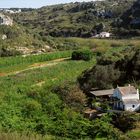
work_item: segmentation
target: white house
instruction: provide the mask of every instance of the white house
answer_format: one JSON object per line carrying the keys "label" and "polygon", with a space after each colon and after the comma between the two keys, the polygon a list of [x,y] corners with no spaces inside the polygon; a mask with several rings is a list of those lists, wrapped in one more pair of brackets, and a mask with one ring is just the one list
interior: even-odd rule
{"label": "white house", "polygon": [[101,32],[99,35],[100,38],[109,38],[111,34],[108,32]]}
{"label": "white house", "polygon": [[94,38],[109,38],[111,35],[111,33],[107,32],[102,32],[98,34],[97,34],[91,37]]}
{"label": "white house", "polygon": [[114,89],[112,97],[114,100],[114,109],[119,109],[127,111],[138,111],[140,108],[139,92],[140,91],[133,86],[129,85],[130,86],[122,87],[118,87],[115,89]]}

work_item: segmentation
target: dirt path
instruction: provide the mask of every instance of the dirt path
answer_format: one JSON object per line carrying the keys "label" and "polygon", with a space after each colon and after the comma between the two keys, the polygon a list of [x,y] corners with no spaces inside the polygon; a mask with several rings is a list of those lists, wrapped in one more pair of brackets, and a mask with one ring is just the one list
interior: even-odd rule
{"label": "dirt path", "polygon": [[9,76],[11,75],[15,75],[26,71],[35,69],[40,68],[53,66],[63,61],[70,59],[71,58],[59,58],[61,59],[57,59],[50,61],[43,62],[39,63],[35,63],[22,70],[10,72],[8,73],[0,73],[0,77]]}

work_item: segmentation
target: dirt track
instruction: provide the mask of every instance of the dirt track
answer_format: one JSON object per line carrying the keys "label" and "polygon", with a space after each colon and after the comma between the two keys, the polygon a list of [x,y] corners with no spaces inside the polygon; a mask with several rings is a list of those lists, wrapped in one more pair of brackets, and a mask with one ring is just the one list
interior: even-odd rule
{"label": "dirt track", "polygon": [[70,59],[71,58],[60,58],[62,59],[57,59],[50,61],[43,62],[39,63],[35,63],[22,70],[10,72],[8,73],[0,73],[0,77],[8,76],[13,75],[15,75],[26,71],[35,69],[39,68],[48,67],[56,65],[60,62]]}

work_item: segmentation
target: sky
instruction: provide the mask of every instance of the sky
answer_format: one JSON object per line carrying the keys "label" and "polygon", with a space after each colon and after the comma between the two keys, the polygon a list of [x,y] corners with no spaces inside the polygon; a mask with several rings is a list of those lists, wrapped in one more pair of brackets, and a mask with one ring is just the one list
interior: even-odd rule
{"label": "sky", "polygon": [[25,7],[23,8],[27,7],[25,8],[37,8],[48,5],[51,5],[63,3],[75,2],[78,1],[76,2],[89,1],[95,1],[93,0],[0,0],[0,8],[11,8],[16,7],[21,8]]}

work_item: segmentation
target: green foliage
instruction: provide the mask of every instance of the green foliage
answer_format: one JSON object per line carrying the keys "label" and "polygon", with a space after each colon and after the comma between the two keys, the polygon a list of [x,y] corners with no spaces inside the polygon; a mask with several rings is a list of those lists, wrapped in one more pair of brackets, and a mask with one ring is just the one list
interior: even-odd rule
{"label": "green foliage", "polygon": [[126,28],[131,27],[129,28],[136,29],[140,29],[140,23],[139,19],[140,15],[139,12],[140,14],[140,7],[139,9],[140,3],[139,5],[139,0],[136,0],[131,8],[123,14],[121,18],[122,18],[123,22],[122,20],[122,26]]}
{"label": "green foliage", "polygon": [[125,37],[139,36],[140,34],[140,18],[139,20],[140,14],[140,7],[139,9],[140,5],[139,0],[135,0],[131,6],[131,7],[127,9],[129,10],[127,10],[118,18],[113,22],[113,26],[117,27],[115,33],[122,37],[126,36]]}
{"label": "green foliage", "polygon": [[112,88],[112,83],[115,83],[118,79],[120,76],[120,72],[118,70],[114,69],[114,65],[107,65],[103,66],[101,65],[97,65],[90,70],[83,72],[83,74],[78,78],[79,84],[80,82],[80,87],[85,91],[87,92],[88,91],[93,87],[95,87],[101,89],[105,89]]}
{"label": "green foliage", "polygon": [[[45,43],[41,40],[40,39],[35,37],[33,30],[32,32],[24,27],[20,25],[17,25],[15,22],[13,26],[11,26],[1,25],[0,28],[0,56],[9,56],[18,55],[20,50],[18,51],[19,48],[21,48],[25,47],[34,49],[43,47],[47,43]],[[4,35],[7,37],[3,40],[2,41],[2,36]]]}
{"label": "green foliage", "polygon": [[116,114],[113,116],[113,122],[112,122],[114,125],[115,126],[122,131],[125,132],[132,129],[136,128],[137,115],[135,113],[127,112],[122,112],[124,113]]}
{"label": "green foliage", "polygon": [[128,53],[125,52],[124,56],[121,57],[123,58],[112,59],[107,57],[101,56],[100,59],[97,60],[97,65],[92,68],[92,69],[84,71],[78,79],[79,82],[81,87],[84,91],[88,91],[92,88],[106,89],[111,88],[118,85],[122,85],[126,83],[134,80],[137,82],[139,81],[140,77],[140,72],[139,74],[140,69],[139,60],[140,53],[139,49],[135,49],[131,48],[133,49],[128,50]]}
{"label": "green foliage", "polygon": [[20,52],[15,49],[9,49],[5,47],[0,47],[0,57],[4,57],[13,56],[20,55]]}
{"label": "green foliage", "polygon": [[90,134],[92,138],[105,138],[113,140],[117,140],[120,139],[120,138],[122,134],[118,129],[117,129],[110,123],[112,119],[111,120],[111,116],[110,114],[106,114],[104,115],[99,119],[97,119],[91,122],[92,126],[91,124],[91,128],[93,129],[89,130],[89,136]]}
{"label": "green foliage", "polygon": [[34,116],[35,114],[35,112],[40,113],[42,106],[41,108],[41,104],[38,103],[38,102],[34,100],[30,100],[26,102],[25,103],[23,111],[23,115],[24,113],[26,117],[31,118],[33,114]]}
{"label": "green foliage", "polygon": [[65,85],[60,85],[57,87],[56,87],[53,89],[55,93],[57,93],[63,101],[68,107],[72,107],[73,108],[77,111],[82,110],[86,102],[86,98],[84,94],[79,88],[78,86],[75,86],[70,83],[65,83]]}
{"label": "green foliage", "polygon": [[89,50],[85,50],[81,51],[74,51],[72,54],[72,58],[70,59],[75,60],[83,60],[88,61],[92,59],[93,55],[91,51]]}
{"label": "green foliage", "polygon": [[[114,139],[118,140],[131,138],[136,135],[121,133],[136,127],[135,126],[135,122],[140,120],[138,116],[131,116],[128,114],[117,116],[108,114],[104,115],[99,119],[90,120],[83,118],[82,114],[86,99],[85,95],[83,93],[75,83],[78,76],[84,71],[78,79],[81,87],[84,91],[88,91],[93,87],[97,87],[102,89],[107,88],[112,88],[113,85],[123,81],[126,82],[133,78],[139,81],[140,77],[139,70],[140,65],[139,61],[140,57],[140,50],[131,50],[128,46],[137,46],[140,41],[132,40],[121,40],[117,41],[113,40],[106,40],[74,38],[54,38],[50,36],[58,37],[61,36],[68,37],[72,37],[76,36],[81,37],[90,37],[97,33],[106,30],[110,30],[111,26],[110,24],[115,18],[120,16],[127,9],[128,5],[131,6],[133,0],[128,0],[124,2],[117,0],[118,4],[114,6],[111,5],[115,4],[113,0],[107,0],[107,1],[83,3],[73,3],[64,5],[49,6],[34,10],[30,9],[24,9],[25,12],[14,15],[14,20],[20,24],[24,25],[24,27],[20,25],[8,26],[0,26],[0,36],[4,34],[8,36],[6,40],[0,40],[0,56],[7,56],[18,55],[18,52],[13,48],[21,46],[30,47],[31,46],[36,49],[40,48],[48,44],[55,50],[67,50],[88,49],[92,49],[95,55],[100,56],[97,60],[97,65],[89,70],[83,71],[95,64],[95,60],[91,59],[93,54],[90,50],[69,51],[55,52],[41,55],[24,57],[18,56],[14,57],[0,58],[0,87],[0,133],[1,131],[0,139],[73,139],[100,139],[104,138],[109,140]],[[68,60],[60,62],[49,61],[52,60],[70,57],[72,54],[72,59],[87,61],[76,61]],[[32,69],[33,65],[39,65],[42,64],[54,64],[41,68]],[[108,107],[107,102],[100,105],[106,110]],[[8,72],[14,75],[5,76]],[[139,31],[135,31],[133,33],[139,33]],[[23,70],[18,73],[17,70]],[[121,22],[116,24],[121,25]],[[19,133],[12,133],[13,131]],[[126,125],[122,126],[121,123]]]}
{"label": "green foliage", "polygon": [[135,129],[132,131],[128,131],[127,134],[130,139],[137,140],[140,138],[140,132],[137,128],[135,131]]}
{"label": "green foliage", "polygon": [[12,57],[8,57],[0,58],[0,63],[1,67],[0,68],[0,72],[4,72],[8,71],[19,70],[29,66],[35,63],[40,62],[44,62],[56,59],[65,58],[67,58],[71,56],[71,51],[63,51],[59,52],[56,52],[44,54],[38,55],[33,55],[24,57],[20,56]]}
{"label": "green foliage", "polygon": [[24,131],[21,135],[21,133],[13,132],[12,133],[8,132],[7,133],[3,132],[0,134],[0,139],[7,140],[7,139],[10,140],[26,140],[24,139],[29,140],[50,140],[59,139],[61,138],[49,135],[44,135],[44,136],[37,134],[30,133],[30,134],[25,132],[24,134]]}
{"label": "green foliage", "polygon": [[[0,97],[1,95],[0,103],[1,101],[0,110],[1,108],[0,117],[0,130],[5,132],[9,131],[11,132],[16,131],[20,133],[24,132],[26,130],[27,133],[38,133],[44,135],[52,135],[58,137],[64,138],[64,139],[68,138],[72,139],[74,138],[79,139],[83,137],[88,137],[87,132],[87,126],[89,125],[89,121],[84,119],[82,115],[79,112],[79,107],[82,110],[84,104],[85,96],[78,87],[73,86],[69,89],[69,84],[67,85],[68,89],[68,95],[63,96],[64,90],[62,86],[62,90],[59,92],[55,92],[54,89],[60,86],[65,85],[65,81],[69,80],[70,81],[76,81],[76,77],[85,69],[92,65],[94,61],[89,62],[81,61],[74,61],[68,60],[58,64],[47,67],[25,71],[21,73],[14,75],[2,77],[0,79]],[[14,64],[14,63],[18,66],[20,66],[21,61],[18,63],[17,61],[21,58],[23,61],[27,58],[18,57],[18,59],[11,57],[9,58],[1,58],[1,60],[8,60],[3,63],[9,68],[9,69],[13,67],[9,63]],[[29,62],[39,61],[43,59],[35,59],[37,58],[41,58],[42,54],[37,56],[27,56]],[[41,81],[44,81],[44,85],[38,86]],[[34,58],[33,61],[29,61],[29,57]],[[48,56],[44,55],[43,57],[46,57],[46,61]],[[56,55],[59,56],[59,53]],[[60,92],[63,91],[63,93]]]}
{"label": "green foliage", "polygon": [[[94,139],[98,138],[115,139],[120,139],[126,137],[113,125],[111,116],[107,114],[99,119],[91,121],[85,119],[81,113],[85,104],[85,96],[83,93],[75,83],[78,75],[84,70],[92,66],[95,60],[88,61],[76,61],[69,60],[62,62],[57,65],[53,65],[49,67],[40,68],[22,72],[14,75],[8,76],[4,76],[0,78],[0,115],[0,128],[1,136],[8,138],[11,136],[14,140],[16,136],[18,140],[19,135],[11,132],[16,132],[21,133],[21,139],[29,139],[25,137],[30,137],[30,139]],[[32,56],[24,57],[13,57],[1,58],[1,62],[3,67],[12,68],[14,64],[20,67],[20,63],[26,64],[28,61],[30,65],[36,62],[50,60],[56,58],[53,53],[49,56],[45,55]],[[115,75],[116,70],[112,70],[110,66],[104,65],[111,75],[112,79]],[[97,68],[100,69],[104,76],[104,70],[107,74],[107,71],[101,68]],[[58,57],[63,52],[56,52]],[[42,86],[37,84],[43,81],[44,83]],[[139,121],[138,116],[133,119]],[[12,133],[1,133],[9,131]],[[139,55],[135,55],[137,60]],[[130,59],[131,60],[133,58],[133,54]],[[30,136],[31,133],[34,136]],[[26,133],[24,133],[26,129]]]}
{"label": "green foliage", "polygon": [[118,18],[119,17],[133,4],[133,0],[127,0],[127,2],[126,2],[119,0],[117,2],[108,0],[107,1],[103,1],[75,3],[63,4],[51,6],[41,7],[43,8],[37,9],[32,11],[24,12],[14,15],[14,20],[20,24],[31,29],[32,29],[40,34],[43,38],[48,35],[55,37],[87,37],[85,38],[90,37],[94,35],[98,32],[105,30],[109,31],[111,27],[110,23],[114,21],[114,19]]}
{"label": "green foliage", "polygon": [[0,27],[0,34],[2,34],[6,35],[8,39],[13,39],[18,37],[20,33],[21,34],[24,34],[22,28],[17,28],[17,26],[7,26],[3,25],[1,26]]}

